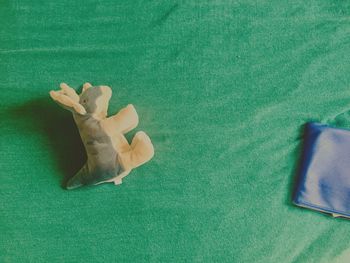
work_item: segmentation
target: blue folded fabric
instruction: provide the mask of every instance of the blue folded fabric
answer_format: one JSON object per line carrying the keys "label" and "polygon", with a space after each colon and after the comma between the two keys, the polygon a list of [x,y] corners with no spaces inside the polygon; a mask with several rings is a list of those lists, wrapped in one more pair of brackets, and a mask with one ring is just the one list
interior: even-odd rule
{"label": "blue folded fabric", "polygon": [[335,128],[319,123],[306,123],[305,130],[303,150],[296,186],[293,198],[294,203],[299,206],[331,214],[335,216],[350,217],[350,130]]}

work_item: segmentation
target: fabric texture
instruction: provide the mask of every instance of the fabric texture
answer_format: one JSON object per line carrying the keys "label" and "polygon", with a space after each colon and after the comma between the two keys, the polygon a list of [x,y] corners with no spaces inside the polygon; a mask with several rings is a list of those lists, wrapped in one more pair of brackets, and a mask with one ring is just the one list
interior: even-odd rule
{"label": "fabric texture", "polygon": [[[0,230],[0,262],[293,262],[347,262],[350,256],[350,230],[348,221],[293,206],[291,197],[300,150],[302,124],[311,121],[329,123],[337,127],[349,127],[350,87],[350,34],[350,5],[348,1],[190,1],[91,1],[0,0],[0,118],[0,171],[1,175]],[[155,158],[128,175],[120,186],[110,184],[68,191],[61,187],[62,182],[76,173],[86,161],[85,153],[71,114],[58,108],[47,93],[64,81],[77,88],[85,82],[112,87],[113,92],[108,113],[113,114],[130,103],[134,104],[140,117],[139,125],[128,137],[141,130],[146,130],[155,146]]]}

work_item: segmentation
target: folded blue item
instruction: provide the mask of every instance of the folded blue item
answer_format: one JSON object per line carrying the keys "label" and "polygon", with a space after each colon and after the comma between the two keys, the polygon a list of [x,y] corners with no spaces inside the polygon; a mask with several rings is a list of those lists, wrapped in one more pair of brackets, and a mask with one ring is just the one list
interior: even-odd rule
{"label": "folded blue item", "polygon": [[295,190],[293,198],[293,202],[298,206],[332,214],[333,216],[350,217],[350,130],[335,128],[319,123],[306,123],[305,128],[303,151]]}

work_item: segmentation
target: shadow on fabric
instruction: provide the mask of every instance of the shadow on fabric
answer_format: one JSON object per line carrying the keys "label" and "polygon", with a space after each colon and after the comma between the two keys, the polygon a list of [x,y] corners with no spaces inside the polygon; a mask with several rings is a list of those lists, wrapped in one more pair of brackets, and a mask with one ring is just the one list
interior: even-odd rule
{"label": "shadow on fabric", "polygon": [[290,177],[290,179],[288,183],[288,192],[287,197],[286,204],[291,206],[297,208],[297,207],[293,205],[293,198],[295,193],[300,170],[301,168],[300,164],[302,159],[303,149],[304,139],[305,125],[302,125],[299,129],[298,134],[300,135],[295,140],[299,142],[298,145],[293,152],[294,160],[296,160],[296,162],[294,165],[293,171]]}
{"label": "shadow on fabric", "polygon": [[61,173],[63,178],[61,187],[64,187],[69,178],[71,177],[82,167],[86,160],[86,153],[76,126],[71,113],[59,107],[48,98],[40,98],[10,109],[10,115],[17,119],[18,126],[22,129],[26,129],[26,133],[28,133],[28,129],[38,136],[42,136],[49,146],[53,148],[51,150],[53,156],[57,159],[57,164],[59,172]]}

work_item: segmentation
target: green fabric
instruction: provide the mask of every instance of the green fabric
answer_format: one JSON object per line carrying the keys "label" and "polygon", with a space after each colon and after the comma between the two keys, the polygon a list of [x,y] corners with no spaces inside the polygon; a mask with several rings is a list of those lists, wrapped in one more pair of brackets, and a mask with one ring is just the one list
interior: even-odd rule
{"label": "green fabric", "polygon": [[[312,262],[345,262],[350,256],[350,222],[293,206],[290,200],[296,164],[299,157],[301,125],[310,119],[350,127],[348,111],[350,103],[350,65],[349,61],[350,3],[346,1],[117,1],[110,0],[89,1],[22,1],[0,0],[0,74],[1,78],[0,131],[1,210],[0,215],[0,262]],[[57,106],[49,97],[48,92],[63,82],[77,88],[86,81],[96,85],[103,84],[112,86],[113,95],[110,105],[110,115],[129,103],[134,103],[140,117],[140,125],[129,137],[139,130],[146,130],[155,145],[156,155],[151,162],[133,171],[119,187],[109,184],[72,191],[65,190],[60,186],[65,177],[72,176],[85,161],[85,154],[71,115]]]}

